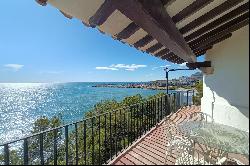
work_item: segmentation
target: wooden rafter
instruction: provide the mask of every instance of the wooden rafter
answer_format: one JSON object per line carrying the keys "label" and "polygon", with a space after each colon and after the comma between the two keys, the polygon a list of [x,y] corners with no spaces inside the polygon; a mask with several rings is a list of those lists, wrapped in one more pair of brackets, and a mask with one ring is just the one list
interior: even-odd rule
{"label": "wooden rafter", "polygon": [[198,57],[202,55],[206,54],[206,51],[202,51],[204,52],[200,52],[196,54],[195,53],[196,57]]}
{"label": "wooden rafter", "polygon": [[182,20],[196,12],[214,0],[197,0],[195,1],[191,4],[178,13],[174,16],[172,18],[173,22],[177,23],[178,22]]}
{"label": "wooden rafter", "polygon": [[171,59],[175,56],[174,53],[170,52],[166,53],[163,57],[162,55],[162,58],[168,60],[173,60]]}
{"label": "wooden rafter", "polygon": [[152,53],[162,48],[164,46],[160,43],[158,43],[154,45],[147,49],[146,50],[147,53]]}
{"label": "wooden rafter", "polygon": [[[194,47],[194,46],[211,37],[212,36],[214,36],[219,33],[223,33],[223,31],[225,31],[230,28],[231,30],[233,30],[229,32],[233,32],[233,31],[239,29],[237,28],[232,28],[230,27],[234,27],[238,24],[245,20],[248,20],[249,18],[249,12],[248,12],[244,14],[224,24],[209,32],[203,35],[196,39],[191,42],[187,43],[191,46],[189,47]],[[241,28],[241,26],[238,27]],[[228,33],[227,31],[226,34]]]}
{"label": "wooden rafter", "polygon": [[169,49],[166,48],[160,51],[156,54],[154,55],[160,57],[164,55],[169,52]]}
{"label": "wooden rafter", "polygon": [[206,32],[210,31],[209,30],[213,29],[222,24],[243,13],[247,11],[248,9],[249,11],[249,2],[248,2],[244,4],[228,13],[219,18],[215,20],[203,27],[191,34],[185,37],[184,39],[188,42],[197,37],[198,37]]}
{"label": "wooden rafter", "polygon": [[205,46],[204,48],[199,49],[194,52],[197,57],[197,53],[199,56],[199,54],[207,51],[208,50],[213,48],[213,45],[207,45],[209,46]]}
{"label": "wooden rafter", "polygon": [[147,0],[141,0],[140,2],[137,0],[127,0],[122,1],[112,0],[113,4],[125,15],[131,20],[132,20],[149,34],[166,47],[173,52],[178,56],[187,61],[191,62],[195,61],[195,56],[178,30],[173,22],[171,18],[167,13],[160,0],[149,1]]}
{"label": "wooden rafter", "polygon": [[210,42],[208,42],[208,43],[203,45],[203,46],[198,47],[193,50],[195,52],[199,50],[202,50],[208,47],[208,46],[212,46],[213,45],[221,42],[231,37],[232,35],[232,33],[229,33],[225,35],[215,39]]}
{"label": "wooden rafter", "polygon": [[163,5],[163,6],[167,6],[174,2],[176,0],[161,0],[161,1]]}
{"label": "wooden rafter", "polygon": [[131,23],[124,29],[115,36],[119,39],[126,39],[133,35],[134,33],[140,29],[140,27],[133,22]]}
{"label": "wooden rafter", "polygon": [[211,61],[206,61],[202,62],[188,63],[186,65],[187,67],[193,69],[204,67],[211,67]]}
{"label": "wooden rafter", "polygon": [[211,10],[205,14],[196,19],[188,24],[182,28],[180,30],[181,33],[184,34],[197,27],[211,19],[222,13],[238,4],[244,0],[228,0],[226,1],[220,5]]}
{"label": "wooden rafter", "polygon": [[46,6],[47,5],[47,1],[49,0],[36,0],[37,3],[43,6]]}
{"label": "wooden rafter", "polygon": [[206,39],[201,41],[193,47],[199,48],[205,46],[210,43],[217,40],[218,39],[228,34],[229,33],[233,32],[247,25],[248,23],[249,25],[249,19],[245,20],[228,28],[229,29],[226,29],[217,34],[215,34],[212,36]]}
{"label": "wooden rafter", "polygon": [[[177,28],[175,24],[187,18],[213,1],[214,0],[193,0],[193,2],[171,18],[168,14],[166,9],[174,0],[105,0],[104,3],[100,5],[95,14],[90,17],[88,21],[82,22],[88,26],[95,27],[104,24],[110,16],[115,10],[119,10],[124,15],[131,21],[129,25],[119,28],[124,29],[112,35],[112,38],[117,39],[124,43],[126,43],[125,39],[131,38],[128,43],[138,49],[142,51],[141,48],[153,43],[156,39],[157,43],[144,50],[148,53],[155,54],[155,56],[176,63],[191,62],[189,63],[195,62],[197,56],[204,54],[207,50],[212,48],[214,44],[218,43],[232,36],[232,32],[236,31],[249,23],[249,1],[228,12],[227,11],[245,0],[227,0],[199,17],[190,22],[179,30]],[[133,35],[142,28],[147,34],[146,36],[138,38],[136,42],[134,39],[138,37]],[[197,27],[199,27],[199,29],[192,33],[187,35],[184,39],[183,35]],[[35,0],[42,5],[46,5],[47,0]],[[66,17],[71,18],[71,16],[65,13],[66,10],[58,8]],[[100,30],[101,28],[97,29],[102,33],[109,33]],[[224,13],[221,17],[214,19],[216,17]],[[209,21],[209,23],[204,26],[201,25]],[[134,44],[131,44],[132,40]],[[76,17],[74,14],[72,16]]]}
{"label": "wooden rafter", "polygon": [[89,23],[91,27],[94,27],[102,25],[115,10],[117,8],[113,5],[113,1],[111,0],[105,0],[105,1],[93,16],[89,19]]}
{"label": "wooden rafter", "polygon": [[171,55],[169,55],[168,53],[164,55],[160,58],[164,59],[169,60],[171,59]]}
{"label": "wooden rafter", "polygon": [[154,39],[151,35],[147,35],[141,39],[134,44],[134,47],[139,48],[137,47],[142,47],[154,40]]}
{"label": "wooden rafter", "polygon": [[67,14],[64,12],[60,10],[59,10],[66,18],[70,19],[74,18],[68,14]]}

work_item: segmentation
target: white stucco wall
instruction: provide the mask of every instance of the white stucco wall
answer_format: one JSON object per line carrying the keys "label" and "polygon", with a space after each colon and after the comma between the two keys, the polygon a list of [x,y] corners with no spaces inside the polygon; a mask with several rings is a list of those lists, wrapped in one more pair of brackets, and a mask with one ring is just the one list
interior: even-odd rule
{"label": "white stucco wall", "polygon": [[239,30],[234,32],[232,37],[214,46],[211,50],[207,52],[206,56],[206,60],[211,61],[214,69],[214,73],[210,75],[205,75],[203,79],[204,82],[203,87],[203,96],[201,104],[202,113],[203,112],[210,114],[214,118],[215,122],[224,124],[232,126],[249,132],[249,26],[245,26]]}

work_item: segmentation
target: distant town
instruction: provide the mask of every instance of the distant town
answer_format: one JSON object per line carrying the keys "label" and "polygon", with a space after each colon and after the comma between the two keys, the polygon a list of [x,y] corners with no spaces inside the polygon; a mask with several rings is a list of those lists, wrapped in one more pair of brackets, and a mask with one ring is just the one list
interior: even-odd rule
{"label": "distant town", "polygon": [[[165,80],[154,80],[156,81],[152,81],[143,83],[127,83],[115,84],[109,83],[111,84],[104,83],[106,84],[100,84],[94,85],[91,87],[100,87],[119,88],[140,88],[145,89],[162,90],[166,90],[167,81]],[[182,76],[178,78],[172,79],[168,81],[169,88],[170,90],[185,89],[189,89],[196,85],[195,84],[203,79],[203,76],[201,72],[197,72],[189,76]]]}

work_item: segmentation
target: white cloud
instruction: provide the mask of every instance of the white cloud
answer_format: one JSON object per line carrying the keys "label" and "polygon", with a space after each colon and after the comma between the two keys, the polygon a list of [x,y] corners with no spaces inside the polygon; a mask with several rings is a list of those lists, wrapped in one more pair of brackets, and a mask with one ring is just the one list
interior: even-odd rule
{"label": "white cloud", "polygon": [[123,64],[113,64],[107,67],[96,67],[97,70],[114,70],[125,69],[127,71],[135,71],[136,69],[143,68],[147,67],[147,65],[141,65],[133,64],[129,65]]}
{"label": "white cloud", "polygon": [[113,64],[109,67],[119,68],[123,68],[128,71],[135,71],[133,70],[140,68],[144,68],[148,66],[144,65],[140,65],[134,64],[129,65],[123,64]]}
{"label": "white cloud", "polygon": [[136,69],[132,68],[128,68],[124,70],[130,71],[134,71]]}
{"label": "white cloud", "polygon": [[110,67],[96,67],[96,70],[111,70],[115,71],[119,69],[111,67]]}
{"label": "white cloud", "polygon": [[160,68],[164,68],[172,66],[170,65],[163,65],[165,66],[153,67],[152,70],[155,70]]}
{"label": "white cloud", "polygon": [[24,65],[18,64],[5,64],[4,67],[8,68],[14,71],[18,71],[24,67]]}
{"label": "white cloud", "polygon": [[160,68],[170,67],[172,65],[163,65],[165,66],[160,66]]}

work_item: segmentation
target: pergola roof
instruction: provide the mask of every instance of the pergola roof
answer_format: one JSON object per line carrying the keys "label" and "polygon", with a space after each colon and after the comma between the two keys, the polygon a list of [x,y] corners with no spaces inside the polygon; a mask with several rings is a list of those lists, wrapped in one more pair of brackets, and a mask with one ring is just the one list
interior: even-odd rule
{"label": "pergola roof", "polygon": [[212,48],[214,44],[216,44],[232,36],[232,32],[241,28],[249,23],[249,0],[37,0],[42,6],[48,3],[57,8],[68,18],[74,17],[80,19],[86,26],[98,28],[100,32],[110,35],[113,38],[134,47],[139,50],[168,61],[175,63],[192,62],[196,62],[196,57],[205,54],[207,50]]}

